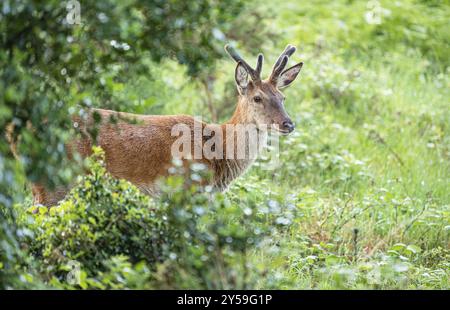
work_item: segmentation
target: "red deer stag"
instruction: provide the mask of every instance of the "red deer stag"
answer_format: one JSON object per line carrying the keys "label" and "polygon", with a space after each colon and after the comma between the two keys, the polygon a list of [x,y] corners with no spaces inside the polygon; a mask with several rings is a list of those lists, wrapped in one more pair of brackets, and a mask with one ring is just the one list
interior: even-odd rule
{"label": "red deer stag", "polygon": [[[294,130],[294,125],[284,108],[284,97],[280,90],[290,85],[298,75],[303,65],[301,62],[285,70],[289,58],[296,50],[295,46],[288,45],[275,63],[269,78],[261,80],[261,71],[263,63],[263,54],[258,54],[256,69],[252,68],[230,45],[224,46],[228,53],[237,63],[235,71],[235,80],[239,95],[235,112],[227,123],[220,125],[203,123],[196,120],[191,116],[183,115],[138,115],[94,108],[87,119],[73,119],[75,125],[82,131],[86,132],[94,123],[92,113],[98,113],[101,117],[98,132],[97,144],[104,150],[107,170],[113,177],[126,179],[135,185],[144,193],[150,195],[158,195],[158,179],[169,174],[168,170],[173,164],[173,146],[179,138],[173,135],[173,128],[181,124],[194,133],[196,124],[204,131],[219,133],[224,137],[215,149],[226,150],[231,145],[235,156],[236,150],[242,142],[226,130],[231,126],[242,125],[254,125],[259,132],[271,127],[281,134],[288,134]],[[232,156],[214,157],[201,156],[195,157],[187,156],[181,159],[183,163],[194,161],[205,165],[213,173],[209,184],[220,190],[226,189],[230,182],[243,173],[253,163],[253,158],[236,158]],[[68,187],[50,192],[41,185],[35,183],[32,187],[35,203],[50,206],[56,204],[66,195]],[[68,145],[68,150],[77,152],[83,157],[90,156],[93,140],[84,134],[84,137]],[[202,136],[196,138],[194,134],[192,148],[208,143],[208,137]],[[109,121],[112,116],[120,120],[115,124]],[[245,141],[251,145],[256,141]]]}

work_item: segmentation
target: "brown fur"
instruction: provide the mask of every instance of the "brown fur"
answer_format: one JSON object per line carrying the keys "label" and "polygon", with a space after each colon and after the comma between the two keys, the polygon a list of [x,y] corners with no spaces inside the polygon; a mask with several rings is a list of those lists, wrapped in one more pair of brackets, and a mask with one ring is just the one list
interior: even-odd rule
{"label": "brown fur", "polygon": [[[107,171],[114,177],[128,180],[139,188],[142,192],[153,196],[158,194],[157,180],[169,175],[168,171],[172,164],[171,146],[178,137],[171,135],[172,127],[177,124],[185,124],[192,128],[194,127],[194,120],[193,116],[179,115],[156,116],[152,115],[140,115],[124,113],[107,110],[95,109],[94,111],[100,114],[102,118],[102,122],[99,127],[99,131],[97,143],[104,151]],[[225,189],[231,181],[244,172],[250,163],[244,160],[209,159],[200,159],[195,161],[204,164],[214,173],[211,183],[221,190]],[[35,203],[50,206],[63,199],[69,189],[59,188],[55,191],[51,192],[41,185],[33,183],[32,188]],[[92,140],[87,136],[68,145],[69,149],[77,152],[83,157],[91,156]],[[87,122],[83,122],[79,119],[74,120],[83,132],[92,125],[92,117]],[[116,124],[110,123],[109,119],[111,115],[118,116],[122,119]],[[226,137],[225,125],[216,125],[203,123],[202,127],[208,126],[215,127],[220,126]],[[226,138],[224,138],[223,150],[226,150]],[[138,123],[130,123],[127,119],[136,120]],[[203,144],[205,139],[193,142]],[[186,165],[192,161],[188,159],[184,159]]]}

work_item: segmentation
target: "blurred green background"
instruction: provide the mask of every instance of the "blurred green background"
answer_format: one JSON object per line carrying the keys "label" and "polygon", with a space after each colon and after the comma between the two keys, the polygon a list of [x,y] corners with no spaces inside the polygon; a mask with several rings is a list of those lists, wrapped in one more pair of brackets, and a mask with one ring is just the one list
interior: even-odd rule
{"label": "blurred green background", "polygon": [[[81,24],[68,24],[66,1],[1,1],[0,8],[0,288],[214,288],[345,289],[366,288],[449,288],[450,176],[450,137],[449,86],[450,3],[446,1],[318,1],[194,1],[81,1]],[[50,212],[41,207],[36,215],[31,212],[31,196],[26,180],[40,181],[54,187],[71,179],[74,174],[66,160],[64,144],[73,134],[69,117],[95,107],[145,114],[200,114],[206,121],[219,122],[231,117],[237,96],[234,84],[234,63],[223,53],[225,43],[233,43],[252,65],[261,51],[267,60],[262,72],[268,74],[272,64],[288,42],[298,47],[291,62],[305,61],[298,81],[286,91],[286,109],[298,127],[292,135],[281,138],[281,167],[275,171],[262,170],[258,162],[224,194],[211,199],[193,189],[189,192],[175,189],[176,194],[156,200],[141,197],[133,186],[107,178],[99,161],[91,160],[92,175],[86,177],[61,206]],[[81,277],[75,285],[65,281],[73,260],[81,263]],[[7,136],[16,141],[20,161],[14,158]],[[177,189],[178,181],[169,179],[168,186]]]}

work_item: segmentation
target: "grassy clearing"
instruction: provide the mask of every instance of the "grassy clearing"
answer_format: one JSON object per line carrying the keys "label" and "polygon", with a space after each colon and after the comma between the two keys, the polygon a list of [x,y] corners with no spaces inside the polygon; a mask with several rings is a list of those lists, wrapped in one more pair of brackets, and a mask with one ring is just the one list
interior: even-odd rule
{"label": "grassy clearing", "polygon": [[[273,287],[295,288],[448,288],[449,264],[450,159],[449,144],[448,64],[442,55],[448,54],[448,36],[443,29],[443,18],[449,14],[448,7],[427,7],[423,4],[404,2],[398,5],[382,1],[381,6],[390,12],[381,16],[381,25],[370,25],[363,19],[368,7],[365,2],[318,2],[311,3],[287,3],[282,6],[274,24],[286,30],[285,42],[294,42],[299,46],[305,65],[300,86],[287,90],[287,109],[296,118],[299,131],[282,141],[282,167],[274,173],[267,173],[254,169],[239,183],[260,186],[268,199],[273,196],[291,197],[299,212],[295,227],[283,234],[274,236],[267,246],[254,252],[261,265],[276,270]],[[428,34],[421,40],[409,40],[410,31],[420,31]],[[272,251],[278,254],[265,256]]]}

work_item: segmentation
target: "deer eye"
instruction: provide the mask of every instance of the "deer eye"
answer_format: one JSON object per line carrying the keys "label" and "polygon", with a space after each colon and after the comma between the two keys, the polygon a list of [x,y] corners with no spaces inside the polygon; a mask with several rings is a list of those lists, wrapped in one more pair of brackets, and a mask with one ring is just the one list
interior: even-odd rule
{"label": "deer eye", "polygon": [[256,96],[253,98],[255,102],[259,103],[262,102],[262,98],[258,96]]}

